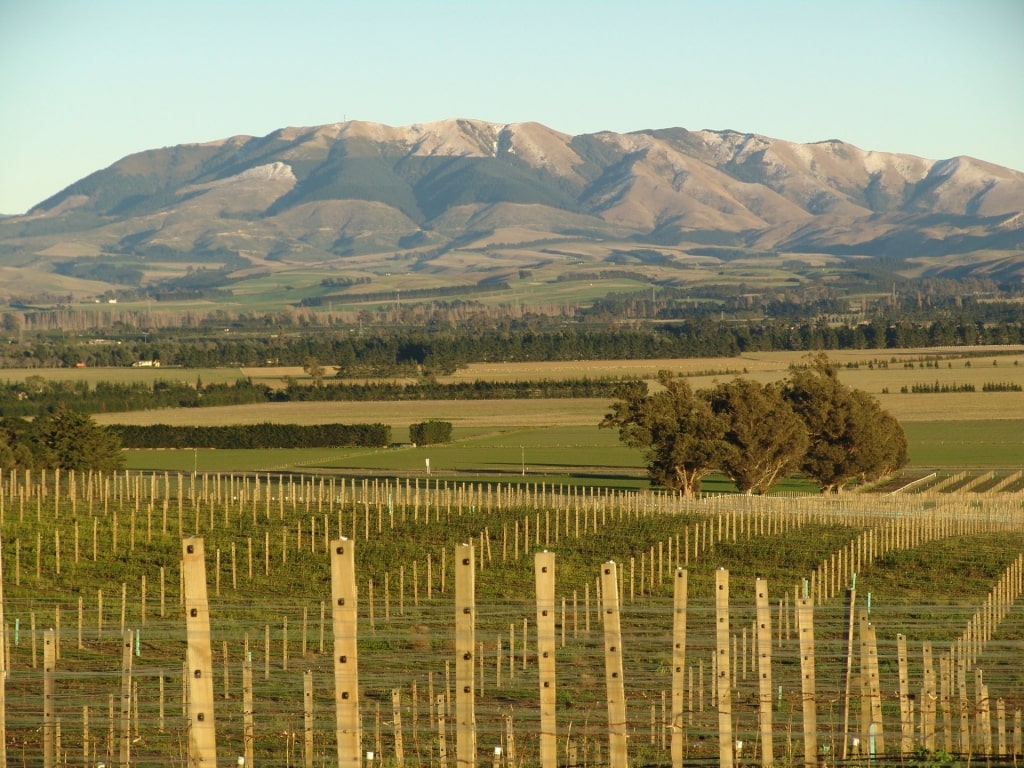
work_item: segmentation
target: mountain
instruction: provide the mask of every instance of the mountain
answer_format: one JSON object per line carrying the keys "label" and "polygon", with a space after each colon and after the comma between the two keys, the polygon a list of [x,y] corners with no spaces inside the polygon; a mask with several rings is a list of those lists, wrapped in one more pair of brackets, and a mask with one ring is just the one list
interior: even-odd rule
{"label": "mountain", "polygon": [[403,127],[353,121],[316,127],[281,129],[263,137],[238,136],[210,143],[169,147],[134,154],[84,178],[21,215],[0,221],[0,296],[38,285],[78,294],[128,288],[180,292],[196,286],[229,286],[289,274],[301,285],[314,286],[322,275],[365,286],[395,274],[413,275],[406,286],[471,285],[527,272],[543,281],[568,264],[586,265],[589,274],[625,270],[642,280],[683,283],[732,259],[761,257],[830,264],[875,258],[906,275],[977,276],[1012,282],[1024,277],[1024,173],[965,156],[935,161],[907,155],[866,151],[838,140],[800,144],[743,132],[673,129],[571,136],[536,123],[496,124],[463,118]]}

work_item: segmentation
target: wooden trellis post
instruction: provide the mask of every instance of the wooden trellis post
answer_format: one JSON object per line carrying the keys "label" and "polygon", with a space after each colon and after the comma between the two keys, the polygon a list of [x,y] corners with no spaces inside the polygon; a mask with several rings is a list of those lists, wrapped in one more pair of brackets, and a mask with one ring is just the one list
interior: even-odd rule
{"label": "wooden trellis post", "polygon": [[850,696],[852,680],[852,670],[854,654],[854,640],[856,589],[856,575],[854,572],[851,579],[851,586],[847,591],[848,604],[847,649],[843,709],[843,724],[842,735],[843,743],[841,755],[843,760],[847,760],[850,741],[849,716],[850,708]]}
{"label": "wooden trellis post", "polygon": [[626,704],[625,699],[621,642],[621,626],[617,566],[613,560],[602,565],[601,580],[604,626],[606,686],[607,694],[609,753],[609,765],[613,768],[627,768],[628,764]]}
{"label": "wooden trellis post", "polygon": [[858,621],[860,629],[860,654],[862,689],[862,728],[864,748],[870,758],[885,754],[879,673],[876,636],[874,626],[869,622],[866,608],[858,611]]}
{"label": "wooden trellis post", "polygon": [[801,668],[805,765],[811,768],[817,765],[816,683],[814,651],[813,598],[801,598],[798,603],[799,638],[801,659]]}
{"label": "wooden trellis post", "polygon": [[718,712],[719,728],[719,763],[722,768],[732,768],[734,761],[734,747],[732,733],[729,609],[729,571],[719,568],[715,575],[716,666],[714,686]]}
{"label": "wooden trellis post", "polygon": [[130,629],[123,632],[120,722],[120,765],[129,766],[131,758],[131,706],[133,647],[133,633]]}
{"label": "wooden trellis post", "polygon": [[537,617],[537,641],[539,680],[540,723],[540,768],[557,768],[556,701],[555,624],[555,554],[544,550],[535,554],[535,570]]}
{"label": "wooden trellis post", "polygon": [[771,647],[772,643],[771,624],[771,607],[769,602],[767,581],[758,577],[755,582],[755,596],[757,620],[756,640],[759,693],[758,719],[760,729],[762,754],[761,761],[763,766],[771,766],[774,760],[773,739],[772,735],[773,719],[772,715],[773,697],[771,667]]}
{"label": "wooden trellis post", "polygon": [[474,684],[475,618],[475,562],[472,542],[456,546],[455,571],[455,593],[456,711],[456,768],[473,768],[476,764],[476,746]]}
{"label": "wooden trellis post", "polygon": [[247,651],[242,665],[243,723],[243,756],[245,760],[245,765],[252,766],[254,762],[254,722],[253,699],[253,667],[250,655]]}
{"label": "wooden trellis post", "polygon": [[684,702],[686,676],[685,655],[687,627],[688,589],[688,571],[677,567],[674,591],[672,674],[671,748],[672,768],[682,768],[684,753]]}
{"label": "wooden trellis post", "polygon": [[359,695],[357,640],[357,596],[356,587],[354,541],[342,538],[331,542],[332,618],[334,642],[334,658],[336,733],[339,768],[357,767],[361,765],[361,726],[359,714]]}
{"label": "wooden trellis post", "polygon": [[391,690],[392,706],[392,717],[394,736],[394,756],[396,768],[401,768],[405,765],[404,756],[404,747],[401,714],[401,694],[400,689],[396,688]]}
{"label": "wooden trellis post", "polygon": [[922,746],[929,752],[934,752],[935,748],[937,702],[937,693],[931,643],[925,642],[922,649],[923,659],[923,680],[921,710]]}
{"label": "wooden trellis post", "polygon": [[313,678],[312,670],[308,669],[303,672],[304,733],[303,746],[303,758],[305,768],[313,768],[314,762],[314,745]]}
{"label": "wooden trellis post", "polygon": [[48,628],[43,635],[43,717],[42,721],[43,735],[43,768],[54,768],[55,764],[55,675],[56,656],[54,630]]}
{"label": "wooden trellis post", "polygon": [[186,657],[188,689],[188,712],[189,724],[188,749],[190,766],[216,766],[216,733],[213,700],[212,652],[210,642],[210,626],[205,565],[205,555],[203,539],[195,537],[183,539],[183,553],[182,570],[187,639]]}
{"label": "wooden trellis post", "polygon": [[908,755],[913,751],[914,719],[912,710],[910,694],[908,650],[906,636],[901,633],[897,633],[897,656],[899,680],[899,706],[901,726],[901,754]]}

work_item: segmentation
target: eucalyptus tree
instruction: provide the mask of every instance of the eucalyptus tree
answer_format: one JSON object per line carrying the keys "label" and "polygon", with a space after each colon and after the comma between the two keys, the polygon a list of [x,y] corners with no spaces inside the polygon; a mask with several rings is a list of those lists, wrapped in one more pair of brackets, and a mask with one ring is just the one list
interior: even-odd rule
{"label": "eucalyptus tree", "polygon": [[699,494],[701,479],[720,466],[729,449],[725,439],[726,419],[713,411],[707,398],[693,391],[686,381],[667,371],[660,371],[658,377],[661,390],[648,395],[646,385],[639,384],[624,392],[622,398],[614,404],[599,426],[605,428],[618,428],[621,442],[631,447],[644,449],[650,479],[655,484],[690,495]]}
{"label": "eucalyptus tree", "polygon": [[807,428],[809,443],[800,467],[801,471],[819,483],[824,493],[840,491],[849,482],[857,479],[872,480],[891,473],[905,465],[909,460],[906,436],[898,421],[880,407],[876,400],[867,393],[842,384],[839,380],[837,366],[822,353],[812,357],[809,365],[791,372],[784,389],[784,395]]}
{"label": "eucalyptus tree", "polygon": [[781,478],[790,474],[798,468],[808,446],[807,429],[782,394],[782,388],[776,383],[762,384],[750,379],[736,378],[729,382],[720,384],[706,393],[712,411],[722,419],[725,425],[724,440],[728,446],[720,460],[720,469],[732,479],[741,493],[765,493]]}

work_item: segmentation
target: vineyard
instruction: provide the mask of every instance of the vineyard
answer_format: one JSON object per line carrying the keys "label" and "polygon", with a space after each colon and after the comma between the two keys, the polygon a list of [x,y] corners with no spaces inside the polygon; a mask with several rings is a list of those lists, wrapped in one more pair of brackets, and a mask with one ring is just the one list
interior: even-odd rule
{"label": "vineyard", "polygon": [[[0,475],[2,529],[3,747],[11,766],[361,765],[516,768],[522,766],[817,764],[973,759],[1014,763],[1023,756],[1024,664],[1024,498],[1020,474],[926,477],[885,492],[821,496],[684,498],[678,495],[534,483],[504,484],[260,474],[80,474],[51,472]],[[197,728],[198,695],[209,696],[212,710]],[[207,614],[209,630],[197,633],[193,622]],[[338,564],[343,549],[351,574]]]}

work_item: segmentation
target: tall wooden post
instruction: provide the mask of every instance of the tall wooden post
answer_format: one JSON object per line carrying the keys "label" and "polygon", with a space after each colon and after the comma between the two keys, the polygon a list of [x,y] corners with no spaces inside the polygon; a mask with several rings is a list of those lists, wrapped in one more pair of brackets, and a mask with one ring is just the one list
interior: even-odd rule
{"label": "tall wooden post", "polygon": [[357,593],[356,589],[354,541],[344,538],[331,541],[332,620],[334,644],[334,660],[336,735],[339,768],[358,768],[361,764],[361,724],[359,714],[359,685],[357,645]]}
{"label": "tall wooden post", "polygon": [[871,758],[885,754],[877,646],[875,629],[868,619],[867,609],[861,609],[858,613],[858,620],[860,631],[860,655],[862,686],[862,716],[864,747]]}
{"label": "tall wooden post", "polygon": [[843,760],[847,760],[850,741],[849,719],[850,709],[850,700],[854,651],[855,606],[856,596],[856,572],[852,576],[852,584],[847,593],[848,603],[847,648],[843,711],[843,728],[842,732],[843,744],[841,756]]}
{"label": "tall wooden post", "polygon": [[186,661],[188,672],[189,766],[216,766],[216,733],[213,700],[212,654],[210,640],[210,621],[208,605],[204,542],[202,538],[190,537],[183,540],[182,576],[187,638]]}
{"label": "tall wooden post", "polygon": [[313,699],[314,691],[312,670],[307,668],[303,673],[304,734],[303,745],[304,768],[314,768],[314,722]]}
{"label": "tall wooden post", "polygon": [[936,718],[938,693],[936,687],[931,642],[925,642],[922,649],[923,659],[923,682],[921,708],[921,724],[922,732],[921,737],[923,748],[929,752],[935,752]]}
{"label": "tall wooden post", "polygon": [[773,741],[772,735],[773,719],[772,713],[773,697],[771,667],[771,647],[772,643],[771,622],[771,608],[769,603],[767,581],[758,577],[755,582],[755,595],[757,619],[757,635],[756,640],[758,664],[759,697],[758,718],[761,736],[762,754],[762,766],[771,766],[774,760]]}
{"label": "tall wooden post", "polygon": [[43,640],[43,719],[42,723],[43,733],[43,768],[55,768],[55,675],[56,655],[55,632],[51,629],[44,631]]}
{"label": "tall wooden post", "polygon": [[902,755],[908,755],[912,753],[914,746],[914,718],[911,706],[909,675],[909,664],[907,642],[906,636],[901,633],[897,633],[897,656],[899,680],[899,706],[901,726],[901,746],[900,751]]}
{"label": "tall wooden post", "polygon": [[626,704],[625,699],[621,645],[621,624],[619,604],[619,592],[617,568],[615,562],[609,561],[602,565],[601,584],[604,616],[605,664],[608,713],[609,763],[611,768],[627,768],[628,764]]}
{"label": "tall wooden post", "polygon": [[468,543],[456,546],[455,571],[455,592],[456,710],[456,768],[473,768],[476,764],[476,743],[474,687],[475,617],[475,564],[473,544]]}
{"label": "tall wooden post", "polygon": [[133,631],[129,629],[123,633],[122,652],[122,664],[120,722],[120,765],[129,767],[131,758],[131,710],[133,643]]}
{"label": "tall wooden post", "polygon": [[253,692],[253,667],[250,655],[246,653],[242,668],[243,720],[243,754],[246,766],[254,766],[254,729]]}
{"label": "tall wooden post", "polygon": [[440,768],[448,768],[445,714],[445,696],[441,694],[436,697],[437,732],[438,748],[438,759]]}
{"label": "tall wooden post", "polygon": [[400,689],[396,688],[391,691],[392,703],[392,718],[394,734],[394,759],[396,768],[404,768],[404,746],[401,715],[401,694]]}
{"label": "tall wooden post", "polygon": [[684,752],[684,720],[686,657],[685,651],[687,630],[688,586],[688,571],[678,567],[675,574],[673,628],[672,677],[671,747],[672,768],[682,768]]}
{"label": "tall wooden post", "polygon": [[719,764],[721,768],[731,768],[734,764],[734,749],[732,732],[730,653],[729,602],[729,571],[720,568],[715,575],[716,664],[715,690],[718,711],[720,752]]}
{"label": "tall wooden post", "polygon": [[540,735],[540,768],[557,768],[556,716],[555,609],[555,554],[544,550],[535,554],[536,607],[537,611],[537,637],[540,714],[541,718]]}
{"label": "tall wooden post", "polygon": [[801,667],[805,766],[811,768],[817,765],[816,683],[814,649],[813,602],[812,598],[801,598],[798,604],[799,636]]}

